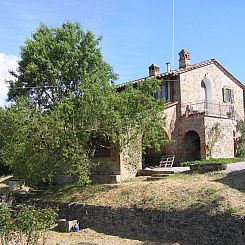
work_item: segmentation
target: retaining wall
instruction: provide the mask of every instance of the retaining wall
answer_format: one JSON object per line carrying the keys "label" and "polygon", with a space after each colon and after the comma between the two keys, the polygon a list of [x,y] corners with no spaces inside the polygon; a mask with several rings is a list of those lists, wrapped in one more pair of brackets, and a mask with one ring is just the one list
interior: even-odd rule
{"label": "retaining wall", "polygon": [[59,209],[59,217],[69,220],[76,219],[80,221],[81,228],[90,228],[99,232],[123,237],[131,239],[136,239],[149,242],[174,243],[180,243],[181,245],[198,244],[236,244],[240,245],[245,244],[245,221],[244,217],[235,216],[222,214],[210,215],[205,212],[198,210],[173,211],[167,212],[134,208],[121,208],[115,209],[110,207],[76,204],[74,203],[70,205],[62,203],[35,201],[31,203],[40,207],[44,207],[48,206]]}

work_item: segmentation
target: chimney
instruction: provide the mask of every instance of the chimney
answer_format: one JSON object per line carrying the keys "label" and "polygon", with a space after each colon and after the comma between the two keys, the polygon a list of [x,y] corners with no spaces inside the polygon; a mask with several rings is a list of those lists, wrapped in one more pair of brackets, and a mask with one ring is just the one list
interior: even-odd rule
{"label": "chimney", "polygon": [[186,49],[182,49],[179,53],[179,68],[185,68],[190,65],[191,65],[190,58],[190,54]]}
{"label": "chimney", "polygon": [[154,64],[153,64],[148,67],[149,71],[149,76],[156,76],[160,75],[160,70],[158,65]]}
{"label": "chimney", "polygon": [[170,71],[170,62],[167,62],[166,65],[166,72],[169,73]]}

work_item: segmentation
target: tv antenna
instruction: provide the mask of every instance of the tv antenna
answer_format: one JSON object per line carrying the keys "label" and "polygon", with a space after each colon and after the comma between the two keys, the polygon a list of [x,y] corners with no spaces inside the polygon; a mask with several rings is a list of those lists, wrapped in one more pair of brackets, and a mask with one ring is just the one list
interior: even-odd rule
{"label": "tv antenna", "polygon": [[174,62],[175,62],[174,58],[175,42],[175,4],[174,0],[172,0],[172,56],[171,63],[173,68],[174,66]]}

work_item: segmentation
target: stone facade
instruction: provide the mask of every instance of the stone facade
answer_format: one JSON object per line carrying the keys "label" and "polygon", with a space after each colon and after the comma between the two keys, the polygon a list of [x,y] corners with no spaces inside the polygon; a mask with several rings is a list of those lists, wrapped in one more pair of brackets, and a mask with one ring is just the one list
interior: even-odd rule
{"label": "stone facade", "polygon": [[[175,154],[176,164],[183,161],[213,158],[222,158],[233,157],[236,153],[236,140],[238,136],[236,129],[237,122],[244,119],[244,85],[229,73],[223,66],[213,59],[205,61],[192,65],[191,62],[190,53],[184,49],[179,53],[179,69],[170,71],[168,65],[167,72],[160,74],[158,65],[152,64],[149,68],[149,77],[155,77],[162,81],[160,92],[156,97],[165,99],[167,103],[164,111],[166,118],[165,132],[164,137],[172,141],[172,144],[167,146],[162,150],[161,154]],[[119,152],[112,154],[111,158],[101,159],[104,169],[101,173],[106,170],[109,175],[117,175],[117,181],[126,179],[134,175],[135,171],[132,167],[132,163],[139,168],[141,167],[142,151],[139,144],[136,146],[126,147]],[[148,158],[156,159],[160,157],[156,153],[155,158],[150,148]],[[215,138],[214,127],[218,127],[219,136]],[[119,91],[123,90],[123,85],[119,86]],[[136,84],[142,80],[137,80],[132,82]],[[136,154],[129,154],[133,152]]]}
{"label": "stone facade", "polygon": [[98,158],[94,159],[95,166],[93,172],[91,176],[92,182],[97,183],[117,183],[123,181],[132,177],[136,175],[137,170],[142,167],[142,158],[141,145],[140,140],[138,144],[133,144],[130,142],[122,149],[120,150],[116,148],[112,148],[110,157]]}
{"label": "stone facade", "polygon": [[[234,91],[234,100],[233,104],[237,112],[242,118],[244,117],[243,96],[243,89],[239,86],[230,78],[218,67],[214,64],[210,64],[193,70],[188,71],[184,73],[180,74],[179,78],[180,80],[179,85],[180,87],[179,102],[183,105],[193,102],[204,101],[205,99],[205,92],[201,85],[202,80],[207,84],[206,87],[209,87],[208,90],[207,100],[211,102],[218,103],[223,103],[223,97],[222,90],[224,87],[228,87]],[[182,106],[182,112],[183,114],[185,108]]]}
{"label": "stone facade", "polygon": [[[172,146],[173,152],[176,156],[177,162],[192,160],[212,158],[221,158],[234,157],[236,150],[236,140],[238,136],[236,129],[237,122],[244,119],[244,104],[243,99],[244,86],[226,70],[217,61],[212,59],[193,65],[190,64],[190,53],[183,49],[180,53],[180,68],[163,74],[159,77],[163,82],[166,80],[175,84],[171,103],[165,111],[167,116],[166,132],[170,133],[170,139],[174,142]],[[219,136],[214,140],[213,131],[215,126],[219,128]],[[176,111],[175,117],[168,112],[172,104],[172,110]]]}

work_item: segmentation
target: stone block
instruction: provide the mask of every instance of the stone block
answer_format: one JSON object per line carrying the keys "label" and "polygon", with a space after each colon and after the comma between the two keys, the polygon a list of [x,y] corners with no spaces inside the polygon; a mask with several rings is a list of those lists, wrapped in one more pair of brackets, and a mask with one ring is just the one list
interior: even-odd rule
{"label": "stone block", "polygon": [[69,232],[73,231],[73,228],[75,224],[78,224],[78,221],[76,220],[72,220],[68,221],[65,219],[59,219],[58,222],[58,231],[63,232]]}
{"label": "stone block", "polygon": [[95,174],[91,175],[91,177],[92,183],[103,184],[113,184],[120,183],[121,181],[121,175],[105,174]]}
{"label": "stone block", "polygon": [[9,187],[9,191],[14,191],[19,190],[23,187],[24,183],[24,180],[16,179],[10,179],[8,183]]}

